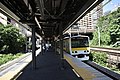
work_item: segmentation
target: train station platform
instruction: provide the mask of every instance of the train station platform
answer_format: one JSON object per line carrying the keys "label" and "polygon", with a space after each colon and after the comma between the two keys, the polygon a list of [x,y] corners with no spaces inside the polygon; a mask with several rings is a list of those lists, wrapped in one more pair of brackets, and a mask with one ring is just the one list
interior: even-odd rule
{"label": "train station platform", "polygon": [[[9,66],[4,71],[0,72],[0,80],[114,80],[92,67],[88,65],[76,58],[70,55],[65,52],[64,53],[64,58],[62,61],[59,53],[55,53],[55,52],[51,47],[50,49],[44,52],[44,54],[39,53],[42,51],[40,49],[36,51],[36,69],[33,69],[32,62],[32,55],[30,55],[22,59],[23,60],[17,59],[19,60],[15,61],[13,65]],[[61,64],[64,62],[64,65]]]}
{"label": "train station platform", "polygon": [[67,63],[69,62],[65,61],[64,62],[65,69],[61,69],[61,62],[60,55],[59,55],[55,53],[54,53],[53,49],[48,49],[50,50],[46,51],[43,55],[39,54],[36,59],[36,70],[33,70],[32,67],[32,63],[31,63],[21,71],[21,76],[20,74],[16,80],[83,80],[82,78],[77,76],[72,69],[72,67]]}

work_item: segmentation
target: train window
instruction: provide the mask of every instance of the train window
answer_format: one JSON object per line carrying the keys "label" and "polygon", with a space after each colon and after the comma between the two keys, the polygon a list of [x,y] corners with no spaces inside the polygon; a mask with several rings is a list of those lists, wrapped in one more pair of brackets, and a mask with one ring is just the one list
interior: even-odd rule
{"label": "train window", "polygon": [[71,41],[71,46],[72,48],[83,47],[88,47],[89,46],[89,42],[87,37],[83,38],[72,38]]}

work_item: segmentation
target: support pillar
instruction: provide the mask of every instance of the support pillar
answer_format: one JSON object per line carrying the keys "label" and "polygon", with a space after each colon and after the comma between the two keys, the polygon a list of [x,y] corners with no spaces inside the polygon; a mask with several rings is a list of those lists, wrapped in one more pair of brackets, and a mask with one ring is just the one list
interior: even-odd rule
{"label": "support pillar", "polygon": [[43,42],[43,38],[41,41],[41,55],[43,55],[43,50],[44,52],[43,47],[44,47]]}
{"label": "support pillar", "polygon": [[60,55],[62,60],[64,58],[63,51],[63,36],[64,35],[60,34]]}
{"label": "support pillar", "polygon": [[36,48],[35,50],[36,46],[35,33],[35,27],[32,27],[32,65],[33,69],[36,69]]}
{"label": "support pillar", "polygon": [[56,39],[54,43],[55,43],[55,55],[57,51]]}
{"label": "support pillar", "polygon": [[64,61],[63,48],[63,31],[62,24],[61,22],[59,27],[60,35],[60,50],[61,62],[61,70],[64,70]]}

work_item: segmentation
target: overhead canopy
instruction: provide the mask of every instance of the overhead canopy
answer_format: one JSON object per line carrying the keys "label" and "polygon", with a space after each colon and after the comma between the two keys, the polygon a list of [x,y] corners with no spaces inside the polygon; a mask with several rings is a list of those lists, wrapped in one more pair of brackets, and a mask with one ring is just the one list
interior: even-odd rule
{"label": "overhead canopy", "polygon": [[[46,38],[52,38],[54,36],[58,36],[59,34],[59,27],[62,27],[62,31],[64,31],[68,29],[73,24],[78,20],[84,16],[86,14],[100,3],[104,0],[1,0],[1,3],[14,13],[15,15],[19,17],[21,22],[24,23],[25,23],[32,27],[36,27],[36,32],[42,36],[44,36]],[[38,27],[38,23],[40,24]]]}

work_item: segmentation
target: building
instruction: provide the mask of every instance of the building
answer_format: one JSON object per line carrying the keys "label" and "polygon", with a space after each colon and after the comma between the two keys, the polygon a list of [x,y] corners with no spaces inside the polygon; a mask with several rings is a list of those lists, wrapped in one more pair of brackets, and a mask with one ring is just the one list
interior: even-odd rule
{"label": "building", "polygon": [[103,10],[102,6],[103,8],[102,4],[103,3],[100,4],[90,12],[92,12],[92,18],[93,22],[91,23],[94,25],[92,25],[94,28],[95,29],[97,24],[97,20],[102,16],[103,16]]}
{"label": "building", "polygon": [[73,27],[69,29],[66,33],[71,33],[84,34],[88,34],[94,32],[94,31],[96,28],[96,26],[98,18],[100,18],[103,14],[103,12],[102,3],[100,4],[87,14],[81,19],[76,23],[78,24],[73,25]]}

